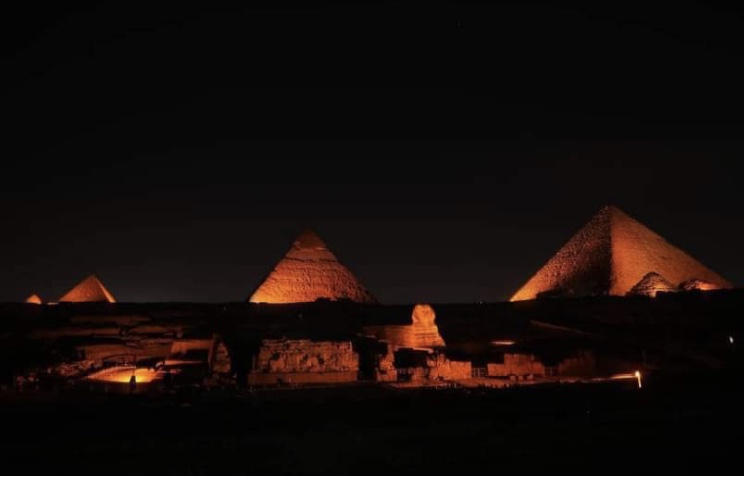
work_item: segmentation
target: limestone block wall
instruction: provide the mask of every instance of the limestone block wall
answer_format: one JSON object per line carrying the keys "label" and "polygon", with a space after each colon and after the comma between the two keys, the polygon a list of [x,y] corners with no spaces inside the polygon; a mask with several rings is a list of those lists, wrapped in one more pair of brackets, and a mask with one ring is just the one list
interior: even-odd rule
{"label": "limestone block wall", "polygon": [[[414,353],[425,355],[422,362],[411,361],[404,359],[402,363],[398,362],[397,374],[401,379],[405,381],[425,383],[429,381],[442,381],[462,379],[467,379],[472,377],[472,363],[469,361],[456,361],[448,359],[443,353],[435,352],[429,352],[427,355],[425,351],[418,350]],[[412,351],[411,349],[400,349],[397,353],[408,353]]]}
{"label": "limestone block wall", "polygon": [[435,353],[427,360],[429,370],[428,379],[433,380],[442,380],[465,379],[472,377],[472,363],[468,361],[454,361],[447,358],[443,354]]}
{"label": "limestone block wall", "polygon": [[504,363],[487,363],[487,375],[493,377],[507,377],[511,375],[522,376],[530,375],[541,376],[545,375],[545,367],[541,361],[532,354],[508,353],[504,355]]}
{"label": "limestone block wall", "polygon": [[173,341],[170,351],[171,355],[185,354],[190,351],[201,350],[206,350],[210,351],[214,345],[214,340],[212,337],[207,339],[177,339]]}
{"label": "limestone block wall", "polygon": [[359,367],[359,355],[353,351],[351,342],[346,341],[340,342],[301,340],[263,340],[254,361],[253,371],[260,373],[316,373],[358,371]]}
{"label": "limestone block wall", "polygon": [[387,344],[386,349],[386,353],[379,358],[375,372],[375,379],[379,382],[393,382],[398,380],[398,373],[395,364],[395,358],[392,345]]}

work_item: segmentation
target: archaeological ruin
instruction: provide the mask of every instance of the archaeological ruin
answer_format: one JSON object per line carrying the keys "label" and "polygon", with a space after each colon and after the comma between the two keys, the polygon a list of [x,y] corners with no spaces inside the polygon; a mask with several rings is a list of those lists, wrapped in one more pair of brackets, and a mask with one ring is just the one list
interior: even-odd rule
{"label": "archaeological ruin", "polygon": [[3,321],[3,370],[6,389],[72,389],[87,392],[130,393],[160,393],[186,386],[235,389],[373,385],[396,387],[507,387],[541,383],[565,383],[628,378],[660,370],[722,369],[731,364],[732,348],[742,334],[739,316],[744,310],[744,293],[715,273],[615,207],[604,207],[505,303],[417,303],[406,305],[381,305],[314,232],[304,231],[246,301],[217,304],[191,303],[119,303],[96,275],[87,277],[54,302],[45,303],[35,294],[22,302],[0,304]]}

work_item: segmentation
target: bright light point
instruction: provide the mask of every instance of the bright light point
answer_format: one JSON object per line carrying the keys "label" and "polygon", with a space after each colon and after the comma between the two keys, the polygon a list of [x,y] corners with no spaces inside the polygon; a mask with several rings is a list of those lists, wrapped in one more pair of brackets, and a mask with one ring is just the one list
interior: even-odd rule
{"label": "bright light point", "polygon": [[496,340],[491,342],[492,345],[497,346],[511,346],[515,344],[515,341],[509,340]]}
{"label": "bright light point", "polygon": [[642,388],[642,384],[641,375],[640,371],[636,370],[634,374],[637,380],[639,389]]}
{"label": "bright light point", "polygon": [[734,340],[733,336],[729,336],[729,342],[730,344],[734,344]]}
{"label": "bright light point", "polygon": [[147,383],[155,380],[158,376],[158,371],[153,369],[145,368],[134,368],[130,366],[124,366],[105,369],[88,376],[88,379],[99,381],[126,383],[130,383],[132,376],[135,376],[135,383]]}

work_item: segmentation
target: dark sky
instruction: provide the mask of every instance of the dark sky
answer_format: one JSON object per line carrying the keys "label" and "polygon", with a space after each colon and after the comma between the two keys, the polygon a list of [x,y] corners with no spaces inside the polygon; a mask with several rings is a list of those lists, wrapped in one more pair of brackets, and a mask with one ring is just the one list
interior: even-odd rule
{"label": "dark sky", "polygon": [[615,204],[737,285],[744,283],[741,171],[744,99],[740,69],[744,23],[741,12],[681,1],[674,9],[650,8],[643,2],[600,2],[595,6],[553,6],[539,2],[467,3],[432,2],[427,9],[383,2],[296,4],[266,3],[273,8],[206,10],[110,2],[89,10],[19,5],[0,14],[3,59],[3,166],[0,301],[20,301],[34,291],[51,301],[89,273],[97,272],[120,301],[243,301],[303,228],[312,227],[382,302],[464,302],[505,300],[603,204]]}

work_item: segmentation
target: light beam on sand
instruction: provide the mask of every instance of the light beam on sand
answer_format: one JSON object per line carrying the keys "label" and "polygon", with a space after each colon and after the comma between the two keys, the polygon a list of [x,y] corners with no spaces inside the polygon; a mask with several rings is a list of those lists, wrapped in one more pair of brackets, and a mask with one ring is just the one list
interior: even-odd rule
{"label": "light beam on sand", "polygon": [[609,378],[612,380],[616,380],[633,379],[637,380],[638,388],[642,388],[642,377],[641,372],[637,370],[633,373],[629,374],[622,374],[614,375]]}
{"label": "light beam on sand", "polygon": [[154,369],[146,368],[122,367],[116,367],[102,370],[88,376],[87,379],[92,380],[109,382],[126,383],[132,382],[131,381],[132,376],[135,376],[136,383],[147,383],[152,381],[156,378],[158,371]]}

